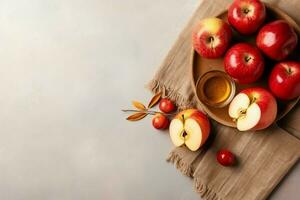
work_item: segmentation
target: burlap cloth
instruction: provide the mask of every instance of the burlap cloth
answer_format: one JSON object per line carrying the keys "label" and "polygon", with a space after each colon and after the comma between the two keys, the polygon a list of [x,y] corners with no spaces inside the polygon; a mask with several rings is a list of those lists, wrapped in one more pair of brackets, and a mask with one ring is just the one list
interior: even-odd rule
{"label": "burlap cloth", "polygon": [[[298,160],[300,155],[300,106],[296,106],[283,120],[267,129],[258,133],[250,133],[252,132],[241,133],[232,128],[226,127],[217,123],[212,120],[212,136],[203,148],[196,152],[189,151],[184,147],[175,148],[170,154],[167,160],[175,164],[178,169],[184,174],[193,178],[195,188],[205,200],[261,200],[266,198],[274,188]],[[182,109],[188,107],[197,107],[196,100],[190,82],[188,69],[190,60],[191,46],[191,32],[193,25],[203,18],[216,15],[227,7],[231,1],[227,0],[204,0],[197,9],[163,62],[155,76],[148,86],[155,93],[162,90],[164,95],[172,99]],[[300,21],[300,0],[278,0],[276,1],[265,1],[267,2],[276,5],[295,19],[298,24]],[[215,155],[220,148],[228,148],[238,157],[238,165],[234,167],[223,167],[216,162]]]}

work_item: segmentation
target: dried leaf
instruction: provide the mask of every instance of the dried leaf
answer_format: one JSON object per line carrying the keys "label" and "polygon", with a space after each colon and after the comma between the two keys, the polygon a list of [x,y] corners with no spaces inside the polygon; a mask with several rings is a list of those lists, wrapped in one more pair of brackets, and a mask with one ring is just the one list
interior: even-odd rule
{"label": "dried leaf", "polygon": [[132,105],[136,108],[140,110],[146,110],[146,107],[141,103],[137,101],[132,101]]}
{"label": "dried leaf", "polygon": [[161,92],[157,93],[157,94],[153,96],[148,105],[148,108],[151,108],[155,106],[159,101],[161,97],[162,93],[163,92]]}
{"label": "dried leaf", "polygon": [[142,119],[149,114],[141,112],[140,112],[138,113],[134,113],[136,114],[130,115],[129,117],[125,118],[130,121],[137,121]]}

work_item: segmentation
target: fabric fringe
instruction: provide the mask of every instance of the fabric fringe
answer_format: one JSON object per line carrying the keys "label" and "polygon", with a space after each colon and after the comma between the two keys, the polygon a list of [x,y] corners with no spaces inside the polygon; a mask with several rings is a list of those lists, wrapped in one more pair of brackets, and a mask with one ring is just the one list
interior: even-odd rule
{"label": "fabric fringe", "polygon": [[177,154],[175,152],[172,152],[168,155],[170,156],[166,159],[168,163],[169,162],[173,163],[180,172],[189,177],[192,177],[193,173],[193,170],[191,165],[189,165],[183,161],[181,157]]}
{"label": "fabric fringe", "polygon": [[154,79],[153,79],[146,85],[146,89],[147,88],[154,93],[162,92],[162,96],[170,99],[174,102],[175,102],[177,107],[179,110],[183,110],[189,108],[195,107],[196,103],[195,101],[186,99],[180,94],[172,89],[167,87],[162,83]]}
{"label": "fabric fringe", "polygon": [[199,178],[194,178],[194,186],[195,190],[199,193],[202,198],[206,200],[222,200],[222,198],[218,197],[217,193],[210,188],[205,184],[201,182]]}

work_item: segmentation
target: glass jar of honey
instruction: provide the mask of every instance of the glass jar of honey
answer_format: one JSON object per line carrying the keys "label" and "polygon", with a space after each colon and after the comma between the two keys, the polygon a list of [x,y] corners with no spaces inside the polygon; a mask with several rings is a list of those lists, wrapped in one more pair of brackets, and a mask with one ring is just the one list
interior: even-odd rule
{"label": "glass jar of honey", "polygon": [[207,105],[218,108],[223,107],[224,107],[230,103],[233,98],[235,94],[236,86],[235,88],[235,83],[233,79],[223,71],[214,70],[206,73],[201,76],[198,80],[196,84],[196,89],[198,97],[201,101]]}

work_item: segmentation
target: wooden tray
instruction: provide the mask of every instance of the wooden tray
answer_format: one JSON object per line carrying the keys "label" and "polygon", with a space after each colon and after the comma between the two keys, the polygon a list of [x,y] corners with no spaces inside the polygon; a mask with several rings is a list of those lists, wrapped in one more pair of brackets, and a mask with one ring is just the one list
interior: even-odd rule
{"label": "wooden tray", "polygon": [[[206,59],[199,56],[193,49],[192,52],[191,62],[190,66],[192,85],[195,94],[196,94],[198,102],[207,114],[213,119],[224,125],[232,127],[236,127],[236,124],[232,120],[228,114],[228,106],[221,108],[215,108],[207,105],[202,102],[199,98],[197,92],[196,84],[198,79],[205,73],[212,70],[219,70],[224,71],[223,62],[223,58],[215,59]],[[276,19],[283,19],[289,23],[295,30],[300,40],[300,28],[292,18],[278,8],[270,5],[266,3],[267,13],[267,18],[265,23],[272,21]],[[241,90],[247,88],[256,86],[260,86],[266,88],[268,84],[267,82],[270,71],[276,63],[265,57],[265,71],[262,77],[259,81],[254,84],[242,85],[236,84],[236,94]],[[277,99],[278,106],[278,110],[277,117],[276,121],[280,119],[284,116],[295,106],[299,99],[300,98],[289,101],[281,101]],[[255,44],[256,33],[252,36],[243,36],[233,30],[233,39],[232,44],[239,42],[247,42],[253,44]],[[299,60],[300,55],[299,41],[296,49],[288,59],[289,60]],[[227,9],[217,16],[217,17],[227,21]],[[295,52],[299,53],[297,56]]]}

